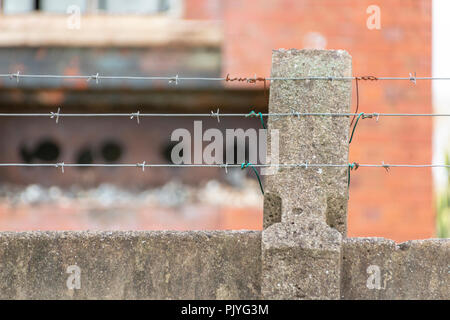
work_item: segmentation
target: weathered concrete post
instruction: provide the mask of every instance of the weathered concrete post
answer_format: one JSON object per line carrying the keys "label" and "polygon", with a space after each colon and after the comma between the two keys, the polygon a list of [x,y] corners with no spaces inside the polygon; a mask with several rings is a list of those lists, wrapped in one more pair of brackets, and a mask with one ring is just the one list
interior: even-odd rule
{"label": "weathered concrete post", "polygon": [[[325,168],[310,167],[306,168],[281,168],[277,174],[266,176],[264,208],[264,227],[262,239],[262,298],[273,299],[339,299],[340,295],[341,243],[346,234],[348,187],[346,168],[329,167]],[[349,121],[348,117],[322,117],[303,116],[299,117],[281,117],[277,119],[269,119],[269,129],[279,129],[279,163],[297,163],[344,164],[348,163],[348,141]],[[350,80],[276,80],[271,82],[269,112],[331,112],[335,113],[346,112],[350,110],[352,84]],[[272,63],[272,77],[341,76],[352,76],[351,57],[347,52],[340,50],[287,50],[281,49],[273,52]]]}

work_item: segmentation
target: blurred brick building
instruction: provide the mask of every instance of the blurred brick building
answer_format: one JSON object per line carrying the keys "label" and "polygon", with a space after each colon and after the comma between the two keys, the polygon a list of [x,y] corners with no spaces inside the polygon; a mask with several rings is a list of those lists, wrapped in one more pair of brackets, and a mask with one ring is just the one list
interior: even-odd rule
{"label": "blurred brick building", "polygon": [[[0,22],[3,30],[0,34],[0,66],[5,72],[87,74],[97,72],[104,74],[226,76],[270,76],[271,50],[277,48],[312,48],[345,49],[352,55],[354,75],[395,76],[408,76],[410,72],[422,76],[431,75],[431,0],[386,0],[377,2],[381,15],[380,29],[368,29],[367,21],[371,14],[367,9],[374,2],[363,0],[176,0],[164,1],[137,16],[125,10],[121,16],[119,8],[106,1],[88,1],[82,7],[82,27],[78,30],[67,30],[65,6],[50,17],[35,1],[32,12],[6,14]],[[0,92],[3,110],[55,110],[61,104],[68,111],[135,111],[138,105],[141,112],[165,110],[195,112],[213,110],[218,105],[222,112],[232,111],[267,110],[266,100],[261,85],[231,85],[189,82],[175,86],[157,82],[147,83],[109,82],[95,83],[82,81],[62,82],[51,80],[44,82],[21,81],[20,85],[4,79]],[[431,171],[427,169],[376,169],[362,168],[352,174],[349,207],[349,236],[382,236],[399,240],[433,237],[435,228]],[[121,146],[120,162],[143,161],[166,162],[167,137],[171,127],[192,126],[192,122],[144,122],[139,125],[123,120],[64,120],[64,124],[57,126],[43,122],[51,140],[65,146],[71,140],[70,151],[62,151],[59,160],[74,162],[86,152],[99,163],[109,142]],[[432,147],[432,120],[427,118],[382,118],[377,122],[372,119],[361,120],[350,149],[350,160],[362,163],[430,163]],[[2,181],[21,184],[38,183],[66,186],[77,183],[91,187],[102,182],[145,188],[176,178],[187,184],[195,184],[213,179],[225,181],[224,173],[215,169],[188,172],[165,170],[146,175],[133,171],[105,170],[60,173],[40,170],[1,171]],[[432,113],[430,82],[389,81],[361,82],[359,84],[360,112],[393,112]],[[0,132],[9,139],[0,139],[1,148],[8,151],[0,158],[3,162],[24,160],[19,150],[37,150],[43,139],[33,141],[44,125],[33,120],[2,120]],[[262,203],[245,209],[207,208],[202,211],[215,210],[213,222],[208,222],[207,213],[186,228],[261,228]],[[257,127],[258,123],[247,121],[223,123],[223,127]],[[184,227],[173,223],[159,226],[178,229]],[[147,228],[136,221],[134,228]]]}
{"label": "blurred brick building", "polygon": [[[423,76],[431,75],[431,0],[392,0],[388,1],[348,0],[337,1],[329,0],[230,0],[226,1],[191,1],[186,16],[192,19],[224,19],[223,74],[229,73],[237,76],[270,75],[271,50],[275,48],[310,48],[345,49],[353,56],[353,75],[396,76],[407,76],[412,73]],[[387,173],[382,169],[364,169],[353,173],[349,204],[349,236],[384,236],[400,241],[417,238],[425,238],[434,236],[435,222],[433,206],[431,169],[394,169]],[[362,163],[431,163],[432,147],[432,120],[427,118],[383,118],[377,122],[367,119],[359,124],[357,135],[350,148],[350,160]],[[359,82],[360,111],[394,113],[398,112],[421,113],[432,113],[431,94],[431,83],[422,81],[416,85],[406,81]],[[379,5],[381,16],[381,28],[369,30],[367,21],[373,12],[366,10],[373,4]],[[354,108],[357,102],[354,93]]]}

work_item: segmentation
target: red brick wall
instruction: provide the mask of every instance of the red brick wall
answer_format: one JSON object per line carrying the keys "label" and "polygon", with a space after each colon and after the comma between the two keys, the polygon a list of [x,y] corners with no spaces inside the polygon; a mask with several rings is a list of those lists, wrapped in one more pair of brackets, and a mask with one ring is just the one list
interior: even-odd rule
{"label": "red brick wall", "polygon": [[[196,0],[194,5],[188,6],[186,16],[194,18],[217,18],[217,11],[209,12],[207,8],[219,8],[222,2],[225,35],[224,46],[223,75],[229,73],[235,76],[268,76],[270,72],[271,50],[278,48],[301,48],[326,41],[326,49],[345,49],[352,55],[354,75],[397,76],[407,76],[416,70],[418,76],[431,75],[431,1],[427,0],[250,0],[204,1]],[[434,217],[432,199],[432,178],[430,169],[391,169],[389,173],[382,169],[362,168],[352,174],[349,208],[349,236],[382,236],[401,241],[410,239],[430,237],[434,235]],[[350,160],[363,163],[430,163],[432,147],[432,121],[427,118],[381,118],[378,123],[370,119],[361,120],[351,147]],[[398,112],[427,113],[432,111],[431,100],[431,87],[429,82],[420,82],[415,86],[407,81],[360,82],[360,112]],[[381,10],[381,30],[369,30],[365,24],[369,16],[366,12],[368,5],[377,4]],[[354,96],[353,111],[356,101]]]}
{"label": "red brick wall", "polygon": [[[431,75],[431,0],[184,0],[185,18],[223,20],[224,39],[222,75],[229,73],[233,76],[270,76],[271,50],[278,48],[301,48],[322,44],[328,49],[345,49],[353,56],[354,75],[397,76],[408,76],[409,72],[416,71],[418,76]],[[349,236],[383,236],[400,241],[434,236],[434,223],[431,170],[425,169],[406,169],[394,168],[388,173],[382,168],[361,168],[352,174],[349,204]],[[372,119],[361,120],[350,148],[350,161],[364,163],[431,163],[432,123],[429,118],[381,118],[378,123]],[[152,211],[136,209],[131,219],[107,226],[111,229],[221,229],[260,228],[262,219],[261,208],[245,208],[240,210],[208,207],[197,210],[199,216],[190,220],[181,220],[177,212]],[[430,83],[422,81],[415,86],[407,81],[390,81],[366,82],[360,81],[360,112],[397,112],[428,113],[432,111]],[[13,208],[2,205],[0,209],[0,230],[63,229],[95,228],[102,223],[93,219],[88,210],[70,207],[70,219],[62,216],[55,220],[50,211],[35,206],[34,211],[19,207]],[[369,30],[365,24],[369,16],[366,12],[367,6],[377,4],[381,9],[381,30]],[[68,171],[66,179],[73,181]],[[14,154],[10,152],[5,155],[9,157]],[[356,102],[354,94],[353,111]]]}
{"label": "red brick wall", "polygon": [[186,0],[183,2],[184,8],[184,14],[183,18],[187,19],[206,20],[221,20],[223,17],[223,10],[225,1],[219,0]]}

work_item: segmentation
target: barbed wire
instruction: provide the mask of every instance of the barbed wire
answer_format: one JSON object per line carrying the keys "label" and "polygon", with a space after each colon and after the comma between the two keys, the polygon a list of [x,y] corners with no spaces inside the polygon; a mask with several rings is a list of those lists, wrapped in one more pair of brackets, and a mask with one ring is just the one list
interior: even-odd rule
{"label": "barbed wire", "polygon": [[67,163],[63,162],[57,163],[0,163],[0,167],[49,167],[60,168],[63,174],[66,167],[135,167],[140,168],[144,172],[146,168],[150,168],[154,167],[159,168],[163,167],[176,168],[188,168],[197,167],[201,168],[210,167],[221,168],[225,169],[225,173],[228,173],[228,168],[239,168],[242,170],[250,167],[254,172],[257,178],[261,192],[264,196],[264,188],[259,173],[255,168],[302,168],[306,169],[311,168],[333,167],[338,168],[346,168],[347,172],[347,176],[348,186],[350,186],[351,172],[352,170],[356,170],[361,167],[377,167],[384,168],[388,173],[391,167],[418,168],[450,168],[450,165],[442,164],[420,164],[416,165],[412,164],[387,164],[383,162],[380,164],[360,164],[355,162],[346,164],[321,164],[301,163],[293,164],[289,163],[279,164],[254,164],[247,162],[240,164],[168,164],[147,164],[145,160],[141,163],[129,163],[107,164],[93,163],[89,164],[73,163]]}
{"label": "barbed wire", "polygon": [[[153,164],[144,162],[140,163],[117,163],[113,164],[107,163],[92,163],[88,164],[80,163],[66,163],[62,162],[58,163],[0,163],[0,167],[53,167],[57,168],[72,167],[137,167],[141,168],[164,167],[188,168],[197,167],[237,168],[241,168],[243,164],[172,164],[168,163],[162,164]],[[285,163],[281,164],[253,164],[254,167],[266,168],[270,167],[289,168],[309,168],[336,167],[338,168],[343,167],[347,168],[351,164],[326,164],[304,163]],[[388,164],[384,162],[380,164],[366,164],[352,163],[357,165],[357,167],[382,168],[400,167],[407,168],[431,168],[435,167],[444,168],[450,168],[450,165],[444,164]]]}
{"label": "barbed wire", "polygon": [[[359,119],[374,118],[378,121],[379,117],[446,117],[450,114],[420,113],[370,113],[358,112],[359,101],[358,80],[376,81],[381,80],[408,80],[415,84],[420,80],[450,80],[450,77],[417,77],[415,72],[407,77],[344,76],[315,76],[293,77],[257,77],[255,73],[254,78],[242,77],[231,78],[229,74],[225,77],[180,77],[178,74],[174,76],[102,76],[97,73],[93,75],[67,75],[45,74],[22,74],[18,70],[16,73],[0,74],[0,78],[16,79],[18,84],[20,78],[45,78],[78,80],[83,79],[87,81],[95,80],[96,84],[102,79],[115,80],[164,80],[177,85],[181,81],[223,81],[230,82],[234,81],[252,83],[262,81],[266,90],[266,81],[291,80],[356,80],[357,100],[357,107],[355,113],[298,112],[293,110],[286,113],[264,113],[252,111],[248,113],[236,113],[220,114],[219,108],[211,113],[142,113],[138,111],[134,113],[61,113],[61,107],[56,112],[42,113],[0,113],[0,117],[46,117],[55,118],[57,124],[61,117],[129,117],[140,122],[140,117],[215,117],[219,123],[221,117],[247,117],[251,116],[260,117],[263,128],[266,128],[262,117],[277,117],[292,116],[296,117],[309,116],[353,117],[352,122],[356,119],[349,142],[351,142]],[[258,173],[254,167],[298,168],[319,167],[327,167],[348,168],[348,182],[350,186],[350,171],[356,170],[360,167],[381,167],[388,171],[392,167],[423,168],[450,168],[450,165],[442,164],[384,164],[360,164],[355,162],[344,164],[316,164],[302,163],[292,164],[288,163],[280,164],[253,164],[246,162],[238,164],[148,164],[144,161],[140,163],[109,163],[105,164],[99,163],[43,163],[0,163],[0,167],[51,167],[60,168],[64,174],[64,167],[139,167],[145,172],[145,168],[164,167],[190,168],[195,167],[215,167],[224,168],[226,173],[228,168],[234,167],[243,169],[251,167],[257,176],[262,193],[265,193]]]}
{"label": "barbed wire", "polygon": [[253,110],[249,113],[220,113],[218,108],[216,112],[212,111],[209,113],[142,113],[139,111],[131,113],[62,113],[59,108],[57,112],[39,113],[0,113],[0,117],[48,117],[52,119],[55,118],[57,123],[61,117],[128,117],[132,119],[136,118],[139,123],[139,118],[144,117],[211,117],[215,118],[220,122],[220,117],[248,117],[252,116],[275,117],[298,117],[298,118],[306,116],[333,117],[342,117],[359,116],[363,119],[370,118],[374,118],[378,120],[381,117],[450,117],[450,113],[379,113],[375,112],[371,113],[338,113],[316,112],[297,112],[295,111],[283,113],[255,113]]}
{"label": "barbed wire", "polygon": [[44,78],[63,79],[84,80],[88,81],[95,80],[97,84],[101,80],[151,80],[166,81],[177,84],[181,81],[223,81],[230,82],[235,81],[253,83],[260,81],[264,82],[267,81],[292,80],[366,80],[370,81],[387,80],[408,80],[414,83],[421,80],[450,80],[450,77],[433,77],[427,76],[418,78],[414,72],[414,76],[411,72],[408,77],[390,77],[360,76],[314,76],[292,77],[257,77],[256,75],[253,77],[239,77],[232,78],[229,74],[225,77],[180,77],[178,74],[174,76],[113,76],[101,75],[97,73],[90,75],[71,75],[49,74],[23,74],[18,71],[15,73],[6,73],[0,74],[0,78],[16,79],[18,83],[20,78],[34,78],[39,79]]}

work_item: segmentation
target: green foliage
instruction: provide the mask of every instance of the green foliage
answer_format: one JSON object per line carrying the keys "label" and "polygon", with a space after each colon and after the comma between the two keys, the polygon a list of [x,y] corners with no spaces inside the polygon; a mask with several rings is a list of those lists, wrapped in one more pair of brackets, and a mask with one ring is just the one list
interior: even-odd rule
{"label": "green foliage", "polygon": [[[447,168],[447,186],[442,193],[438,195],[437,200],[437,236],[440,238],[450,238],[450,168]],[[449,154],[447,154],[445,163],[450,165],[450,159]]]}

